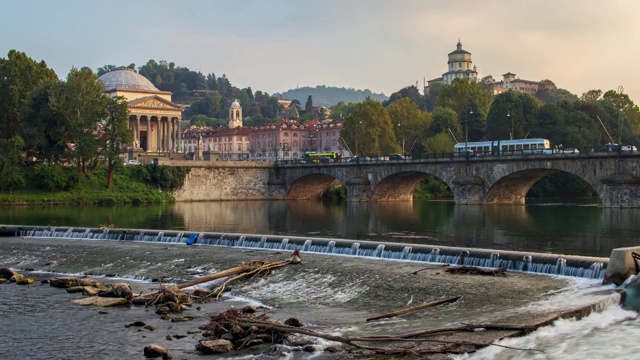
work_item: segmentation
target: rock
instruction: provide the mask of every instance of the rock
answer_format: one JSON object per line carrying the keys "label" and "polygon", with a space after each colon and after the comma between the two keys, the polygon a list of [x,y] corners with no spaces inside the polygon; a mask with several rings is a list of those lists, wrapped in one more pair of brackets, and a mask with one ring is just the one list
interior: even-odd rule
{"label": "rock", "polygon": [[89,296],[97,296],[101,289],[91,286],[83,286],[82,289],[83,294]]}
{"label": "rock", "polygon": [[304,326],[302,322],[299,320],[294,318],[290,318],[286,320],[285,320],[284,324],[289,326],[296,327],[302,327]]}
{"label": "rock", "polygon": [[151,331],[154,331],[155,329],[156,328],[150,325],[146,325],[145,327],[144,325],[144,329]]}
{"label": "rock", "polygon": [[9,281],[9,280],[4,278],[0,278],[0,284],[3,284]]}
{"label": "rock", "polygon": [[59,278],[51,279],[50,281],[50,285],[54,287],[63,288],[67,288],[72,287],[79,286],[79,282],[78,278],[74,277],[57,277]]}
{"label": "rock", "polygon": [[4,279],[8,279],[7,280],[11,278],[15,275],[15,272],[12,270],[8,268],[0,268],[0,278]]}
{"label": "rock", "polygon": [[201,333],[201,331],[199,330],[188,330],[187,333],[188,334],[190,335],[195,334]]}
{"label": "rock", "polygon": [[37,280],[36,278],[32,277],[28,277],[24,278],[20,281],[17,282],[18,285],[29,285],[36,282]]}
{"label": "rock", "polygon": [[181,339],[186,337],[189,335],[183,334],[175,334],[174,333],[173,338],[177,339]]}
{"label": "rock", "polygon": [[242,309],[242,313],[248,314],[251,313],[255,313],[256,311],[256,307],[248,305]]}
{"label": "rock", "polygon": [[228,332],[223,334],[219,337],[222,339],[228,340],[230,341],[234,341],[234,336],[230,333]]}
{"label": "rock", "polygon": [[245,330],[240,326],[238,325],[232,325],[230,331],[233,336],[237,339],[244,337],[246,334]]}
{"label": "rock", "polygon": [[226,353],[234,350],[234,345],[228,340],[220,339],[215,340],[202,340],[196,345],[196,349],[206,354],[213,354]]}
{"label": "rock", "polygon": [[86,277],[84,278],[79,278],[78,281],[78,285],[81,286],[87,286],[98,287],[105,286],[105,285],[100,283],[96,280],[92,278],[88,278]]}
{"label": "rock", "polygon": [[24,280],[25,279],[24,275],[18,273],[14,273],[14,274],[9,280],[10,282],[14,282],[18,283]]}
{"label": "rock", "polygon": [[48,279],[44,279],[46,280],[42,280],[41,283],[42,284],[50,284],[50,280]]}
{"label": "rock", "polygon": [[175,317],[171,319],[171,322],[182,322],[191,321],[195,319],[197,317],[191,316],[185,316],[183,317]]}
{"label": "rock", "polygon": [[102,310],[97,313],[99,314],[107,314],[110,312]]}
{"label": "rock", "polygon": [[125,283],[115,283],[110,286],[108,290],[99,292],[97,296],[106,297],[116,297],[120,298],[131,299],[133,295],[129,284]]}
{"label": "rock", "polygon": [[174,340],[173,339],[171,335],[166,335],[165,339],[170,341]]}
{"label": "rock", "polygon": [[163,320],[170,320],[171,318],[169,314],[167,313],[166,313],[162,315],[161,318]]}
{"label": "rock", "polygon": [[152,344],[145,346],[144,351],[144,356],[149,358],[153,358],[162,357],[163,360],[172,359],[167,350],[162,347],[158,345]]}
{"label": "rock", "polygon": [[74,286],[66,288],[66,291],[69,293],[83,292],[84,291],[84,287],[80,286]]}
{"label": "rock", "polygon": [[125,325],[126,328],[133,327],[141,327],[146,326],[146,323],[145,323],[141,321],[137,321],[130,324]]}
{"label": "rock", "polygon": [[336,346],[329,346],[325,348],[325,352],[336,353],[341,352],[342,350],[340,347]]}
{"label": "rock", "polygon": [[317,345],[310,345],[312,344],[304,346],[303,351],[308,352],[316,352],[321,350],[319,346]]}
{"label": "rock", "polygon": [[129,304],[128,300],[124,298],[107,298],[95,296],[89,297],[79,299],[71,300],[72,303],[84,306],[95,305],[93,306],[109,307],[121,305]]}

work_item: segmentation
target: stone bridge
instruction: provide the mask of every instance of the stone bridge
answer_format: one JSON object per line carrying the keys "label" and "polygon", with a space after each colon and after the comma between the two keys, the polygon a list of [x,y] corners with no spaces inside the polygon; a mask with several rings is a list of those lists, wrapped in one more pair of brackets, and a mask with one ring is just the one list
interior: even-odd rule
{"label": "stone bridge", "polygon": [[524,204],[527,191],[540,179],[557,172],[570,173],[586,181],[600,197],[604,207],[640,207],[640,153],[597,153],[584,155],[566,154],[515,156],[501,156],[415,160],[383,161],[372,163],[360,163],[300,164],[280,165],[273,169],[273,183],[280,182],[286,189],[286,199],[307,199],[318,198],[333,181],[338,180],[346,187],[348,199],[352,201],[410,201],[417,184],[429,175],[439,178],[451,189],[457,204]]}

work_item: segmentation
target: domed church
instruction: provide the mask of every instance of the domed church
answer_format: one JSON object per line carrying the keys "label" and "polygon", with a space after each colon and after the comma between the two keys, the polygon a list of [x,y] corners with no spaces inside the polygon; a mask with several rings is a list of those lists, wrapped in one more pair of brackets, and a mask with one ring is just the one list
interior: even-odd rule
{"label": "domed church", "polygon": [[180,136],[180,125],[182,110],[181,106],[171,101],[172,92],[158,90],[148,79],[129,68],[120,67],[99,77],[106,89],[106,93],[111,96],[121,96],[126,99],[130,116],[129,125],[134,134],[132,147],[130,151],[130,158],[137,158],[136,154],[152,152],[157,154],[179,152]]}

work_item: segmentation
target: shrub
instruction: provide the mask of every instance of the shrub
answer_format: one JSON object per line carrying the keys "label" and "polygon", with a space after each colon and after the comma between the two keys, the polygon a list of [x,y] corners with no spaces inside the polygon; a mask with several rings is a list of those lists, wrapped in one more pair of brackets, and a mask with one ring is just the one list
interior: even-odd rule
{"label": "shrub", "polygon": [[53,164],[41,164],[35,167],[35,174],[40,188],[45,190],[54,191],[59,191],[67,189],[69,185],[67,175],[61,166]]}

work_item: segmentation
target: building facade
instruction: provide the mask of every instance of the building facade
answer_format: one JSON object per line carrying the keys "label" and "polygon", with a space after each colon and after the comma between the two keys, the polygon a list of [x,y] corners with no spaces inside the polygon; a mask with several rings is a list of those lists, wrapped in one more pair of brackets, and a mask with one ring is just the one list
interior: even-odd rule
{"label": "building facade", "polygon": [[456,78],[466,78],[472,80],[477,80],[477,66],[473,65],[471,53],[463,49],[460,40],[459,40],[454,51],[448,54],[448,61],[447,63],[448,71],[444,73],[441,77],[430,80],[424,84],[424,92],[426,95],[429,91],[429,86],[435,83],[440,83],[451,84]]}
{"label": "building facade", "polygon": [[129,126],[133,131],[133,142],[128,150],[130,159],[137,159],[140,154],[152,153],[161,156],[180,151],[180,122],[183,108],[171,101],[172,92],[158,90],[150,81],[143,76],[138,74],[132,68],[120,67],[99,77],[99,81],[103,82],[107,94],[111,96],[122,96],[128,102],[128,110],[130,115]]}

